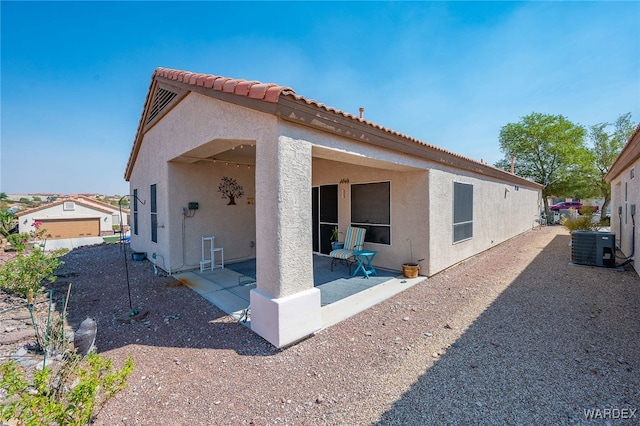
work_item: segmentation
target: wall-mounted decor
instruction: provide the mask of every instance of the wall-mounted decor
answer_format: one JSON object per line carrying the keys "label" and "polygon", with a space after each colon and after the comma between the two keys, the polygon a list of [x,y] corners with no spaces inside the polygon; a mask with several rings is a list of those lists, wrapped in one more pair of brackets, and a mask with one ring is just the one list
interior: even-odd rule
{"label": "wall-mounted decor", "polygon": [[247,204],[252,205],[256,204],[255,203],[255,198],[253,197],[247,197]]}
{"label": "wall-mounted decor", "polygon": [[237,198],[241,198],[244,194],[243,187],[237,183],[236,179],[224,176],[226,177],[222,177],[221,181],[218,187],[218,191],[222,194],[222,199],[228,198],[229,200],[228,205],[236,205],[235,200]]}

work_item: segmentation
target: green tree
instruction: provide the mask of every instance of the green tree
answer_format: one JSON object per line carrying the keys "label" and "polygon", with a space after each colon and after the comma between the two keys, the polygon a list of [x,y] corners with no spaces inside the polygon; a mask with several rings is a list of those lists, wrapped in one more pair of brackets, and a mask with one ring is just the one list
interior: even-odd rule
{"label": "green tree", "polygon": [[501,128],[499,139],[501,152],[506,156],[495,165],[505,170],[510,170],[511,156],[515,157],[515,173],[545,186],[542,191],[545,212],[549,218],[549,211],[547,197],[552,196],[571,196],[577,198],[584,196],[586,192],[582,183],[580,171],[584,169],[591,161],[591,154],[585,144],[585,129],[581,126],[573,123],[561,115],[552,115],[537,113],[532,113],[524,117],[517,123],[509,123]]}
{"label": "green tree", "polygon": [[[627,113],[619,116],[614,123],[602,123],[591,126],[589,130],[589,138],[592,144],[590,151],[593,157],[592,184],[598,196],[604,199],[604,203],[600,212],[601,221],[606,219],[606,211],[611,200],[611,188],[610,184],[606,182],[604,178],[607,173],[636,127],[632,122],[631,113]],[[613,127],[612,133],[606,132],[609,127]]]}

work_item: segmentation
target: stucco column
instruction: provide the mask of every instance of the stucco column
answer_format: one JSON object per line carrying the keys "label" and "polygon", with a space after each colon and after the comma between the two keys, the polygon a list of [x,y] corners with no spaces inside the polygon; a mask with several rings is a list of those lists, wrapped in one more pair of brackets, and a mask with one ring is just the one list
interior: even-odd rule
{"label": "stucco column", "polygon": [[251,310],[251,326],[253,330],[277,347],[282,347],[308,336],[320,328],[320,291],[314,287],[313,276],[311,199],[311,144],[279,135],[278,139],[258,141],[256,145],[256,227],[257,289],[250,292]]}

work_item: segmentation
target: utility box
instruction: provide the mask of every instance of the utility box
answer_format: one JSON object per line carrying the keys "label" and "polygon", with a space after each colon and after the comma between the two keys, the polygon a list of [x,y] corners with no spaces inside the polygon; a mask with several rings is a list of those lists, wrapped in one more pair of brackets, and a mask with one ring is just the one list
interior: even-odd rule
{"label": "utility box", "polygon": [[615,233],[576,230],[572,232],[572,262],[576,264],[603,267],[615,267]]}

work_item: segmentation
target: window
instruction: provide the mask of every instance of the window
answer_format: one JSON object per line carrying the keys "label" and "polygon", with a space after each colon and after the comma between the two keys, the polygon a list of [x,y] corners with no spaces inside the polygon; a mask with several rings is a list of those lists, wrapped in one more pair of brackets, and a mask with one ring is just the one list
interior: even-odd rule
{"label": "window", "polygon": [[473,234],[473,185],[469,184],[454,182],[453,218],[453,241],[454,243],[466,240],[472,238]]}
{"label": "window", "polygon": [[135,235],[138,235],[138,190],[134,188],[133,195],[133,231]]}
{"label": "window", "polygon": [[150,193],[151,225],[151,238],[152,242],[156,243],[158,242],[157,237],[158,222],[157,217],[157,202],[156,198],[157,190],[156,184],[152,184],[150,187]]}
{"label": "window", "polygon": [[75,203],[72,201],[68,201],[63,203],[63,210],[66,211],[74,211],[75,209]]}
{"label": "window", "polygon": [[365,236],[365,242],[375,243],[391,245],[390,197],[390,182],[380,182],[378,183],[357,184],[351,185],[351,225],[367,229]]}
{"label": "window", "polygon": [[112,215],[112,226],[118,226],[118,228],[113,228],[114,231],[119,231],[121,230],[120,215],[119,213],[115,213],[113,214]]}

